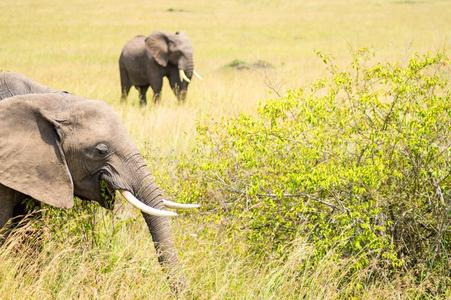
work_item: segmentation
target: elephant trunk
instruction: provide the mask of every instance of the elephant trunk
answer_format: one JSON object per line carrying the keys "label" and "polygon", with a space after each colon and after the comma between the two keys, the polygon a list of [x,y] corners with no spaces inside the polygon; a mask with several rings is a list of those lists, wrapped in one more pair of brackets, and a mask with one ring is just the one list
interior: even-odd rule
{"label": "elephant trunk", "polygon": [[183,70],[186,75],[190,78],[192,78],[194,67],[192,55],[187,55],[189,56],[185,57],[184,58],[179,60],[178,67],[179,70]]}
{"label": "elephant trunk", "polygon": [[192,61],[192,60],[188,62],[184,69],[185,72],[190,79],[193,75],[194,65]]}
{"label": "elephant trunk", "polygon": [[186,66],[185,72],[187,76],[188,75],[190,78],[193,77],[194,64],[192,62],[190,63]]}
{"label": "elephant trunk", "polygon": [[[171,231],[169,219],[166,217],[152,216],[145,213],[142,213],[151,234],[159,261],[168,276],[171,289],[173,292],[178,293],[186,287],[186,281],[178,262],[177,252],[174,243]],[[137,178],[142,178],[142,181],[135,190],[136,196],[147,205],[157,209],[163,210],[165,209],[164,202],[160,188],[154,183],[149,172],[143,168],[140,168],[140,173]]]}
{"label": "elephant trunk", "polygon": [[180,62],[178,67],[179,69],[179,76],[182,82],[182,84],[178,91],[175,91],[176,94],[179,101],[183,101],[186,99],[188,84],[190,83],[191,79],[193,76],[194,67],[192,58],[189,59],[181,62]]}

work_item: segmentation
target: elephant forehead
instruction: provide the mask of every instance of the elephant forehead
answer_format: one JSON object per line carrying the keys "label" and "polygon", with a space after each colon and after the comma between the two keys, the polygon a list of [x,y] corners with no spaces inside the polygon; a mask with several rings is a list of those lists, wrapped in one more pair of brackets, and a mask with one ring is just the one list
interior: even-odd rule
{"label": "elephant forehead", "polygon": [[122,127],[121,122],[119,117],[113,109],[108,105],[102,101],[98,100],[88,100],[80,103],[77,103],[73,110],[74,117],[75,117],[78,123],[83,124],[89,125],[90,124],[98,126],[104,124],[110,127],[115,127],[115,129],[119,129],[119,127]]}
{"label": "elephant forehead", "polygon": [[95,123],[84,124],[84,125],[73,130],[65,139],[65,145],[70,148],[74,147],[78,149],[90,149],[100,143],[105,143],[109,148],[115,152],[119,151],[120,152],[129,150],[134,151],[136,150],[134,145],[127,133],[124,129],[120,127],[110,126],[102,122],[93,122]]}
{"label": "elephant forehead", "polygon": [[127,138],[127,132],[125,128],[119,121],[109,118],[102,118],[102,116],[97,116],[94,118],[83,118],[78,120],[78,124],[77,129],[80,134],[86,135],[85,139],[93,140],[97,140],[101,139],[106,140],[122,139]]}
{"label": "elephant forehead", "polygon": [[73,110],[74,112],[75,121],[78,130],[87,135],[89,135],[89,139],[99,139],[123,138],[127,137],[127,131],[116,112],[108,105],[102,101],[98,100],[88,100],[78,104]]}
{"label": "elephant forehead", "polygon": [[187,39],[183,39],[185,40],[181,40],[177,45],[180,49],[186,52],[192,52],[192,46],[189,40]]}

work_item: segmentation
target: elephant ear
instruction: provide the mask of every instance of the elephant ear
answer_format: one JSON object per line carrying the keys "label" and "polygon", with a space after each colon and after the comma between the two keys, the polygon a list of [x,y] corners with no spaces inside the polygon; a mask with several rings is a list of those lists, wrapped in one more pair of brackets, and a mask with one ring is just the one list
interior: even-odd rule
{"label": "elephant ear", "polygon": [[60,144],[61,138],[59,131],[62,123],[54,118],[52,111],[62,104],[54,103],[58,95],[40,94],[17,96],[0,102],[0,183],[10,188],[50,205],[61,208],[69,208],[73,206],[73,199],[74,189],[72,179]]}
{"label": "elephant ear", "polygon": [[162,32],[154,32],[145,39],[146,46],[147,46],[151,54],[155,59],[161,66],[166,67],[168,63],[169,52],[168,45],[168,41],[167,34],[166,34]]}

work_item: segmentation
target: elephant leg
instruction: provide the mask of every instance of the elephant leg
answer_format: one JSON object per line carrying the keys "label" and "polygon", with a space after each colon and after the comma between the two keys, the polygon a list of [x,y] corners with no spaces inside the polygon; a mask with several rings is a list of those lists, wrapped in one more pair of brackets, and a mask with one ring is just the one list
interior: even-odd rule
{"label": "elephant leg", "polygon": [[9,234],[11,230],[11,226],[5,226],[8,222],[10,220],[14,217],[14,210],[16,203],[14,195],[10,191],[10,190],[0,184],[0,247],[6,239]]}
{"label": "elephant leg", "polygon": [[171,72],[169,76],[169,80],[172,91],[173,89],[174,94],[177,98],[179,102],[183,102],[186,98],[187,91],[181,87],[183,86],[179,78],[179,74],[175,72]]}
{"label": "elephant leg", "polygon": [[163,82],[163,78],[154,78],[151,83],[151,87],[153,91],[153,100],[156,105],[160,100],[161,98],[161,93]]}
{"label": "elephant leg", "polygon": [[0,198],[0,231],[4,226],[14,215],[14,209],[15,205],[14,201],[11,200],[13,199],[6,199]]}
{"label": "elephant leg", "polygon": [[121,102],[125,101],[129,93],[131,86],[132,86],[129,79],[128,74],[125,68],[122,63],[121,61],[119,64],[120,73],[121,89]]}
{"label": "elephant leg", "polygon": [[177,95],[176,95],[179,102],[184,102],[186,98],[187,92],[186,90],[180,90]]}
{"label": "elephant leg", "polygon": [[182,102],[184,99],[184,97],[182,97],[182,92],[180,88],[180,85],[177,83],[173,83],[175,84],[171,84],[171,89],[172,89],[174,94],[179,102]]}
{"label": "elephant leg", "polygon": [[145,106],[147,103],[147,101],[146,94],[149,87],[148,85],[146,86],[139,86],[137,87],[139,91],[139,95],[140,103],[141,106]]}
{"label": "elephant leg", "polygon": [[159,93],[154,93],[153,96],[153,98],[152,98],[155,104],[157,104],[161,99],[161,92],[157,92]]}
{"label": "elephant leg", "polygon": [[33,199],[20,201],[16,199],[10,199],[7,201],[0,201],[0,245],[6,240],[13,230],[18,228],[23,225],[23,222],[27,215],[28,215],[34,211],[33,217],[38,216],[36,217],[41,217],[41,211],[35,211],[41,207],[39,202]]}
{"label": "elephant leg", "polygon": [[[3,228],[0,228],[0,246],[18,229],[20,229],[20,236],[27,236],[35,234],[34,230],[26,226],[28,223],[30,215],[33,219],[42,217],[41,211],[38,210],[41,206],[40,202],[32,199],[19,201],[12,205],[12,210],[8,210],[11,214],[9,220]],[[38,239],[34,241],[33,246],[34,249],[38,249],[41,245]]]}
{"label": "elephant leg", "polygon": [[124,86],[126,87],[122,87],[121,100],[121,102],[125,102],[129,93],[131,86]]}
{"label": "elephant leg", "polygon": [[41,214],[39,210],[41,208],[41,204],[40,202],[33,199],[27,199],[29,200],[24,200],[15,205],[13,213],[13,221],[12,223],[14,227],[17,227],[24,220],[26,216],[32,213],[33,213],[34,217],[35,215],[39,217],[41,216]]}

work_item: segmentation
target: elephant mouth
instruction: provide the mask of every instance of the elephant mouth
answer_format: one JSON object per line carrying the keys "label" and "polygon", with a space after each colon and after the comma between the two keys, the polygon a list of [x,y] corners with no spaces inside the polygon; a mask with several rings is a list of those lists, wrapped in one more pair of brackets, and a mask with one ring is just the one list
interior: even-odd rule
{"label": "elephant mouth", "polygon": [[115,191],[110,185],[107,180],[104,179],[102,175],[100,175],[99,178],[99,188],[100,192],[101,200],[99,203],[101,206],[107,209],[112,210],[114,206],[115,198]]}

